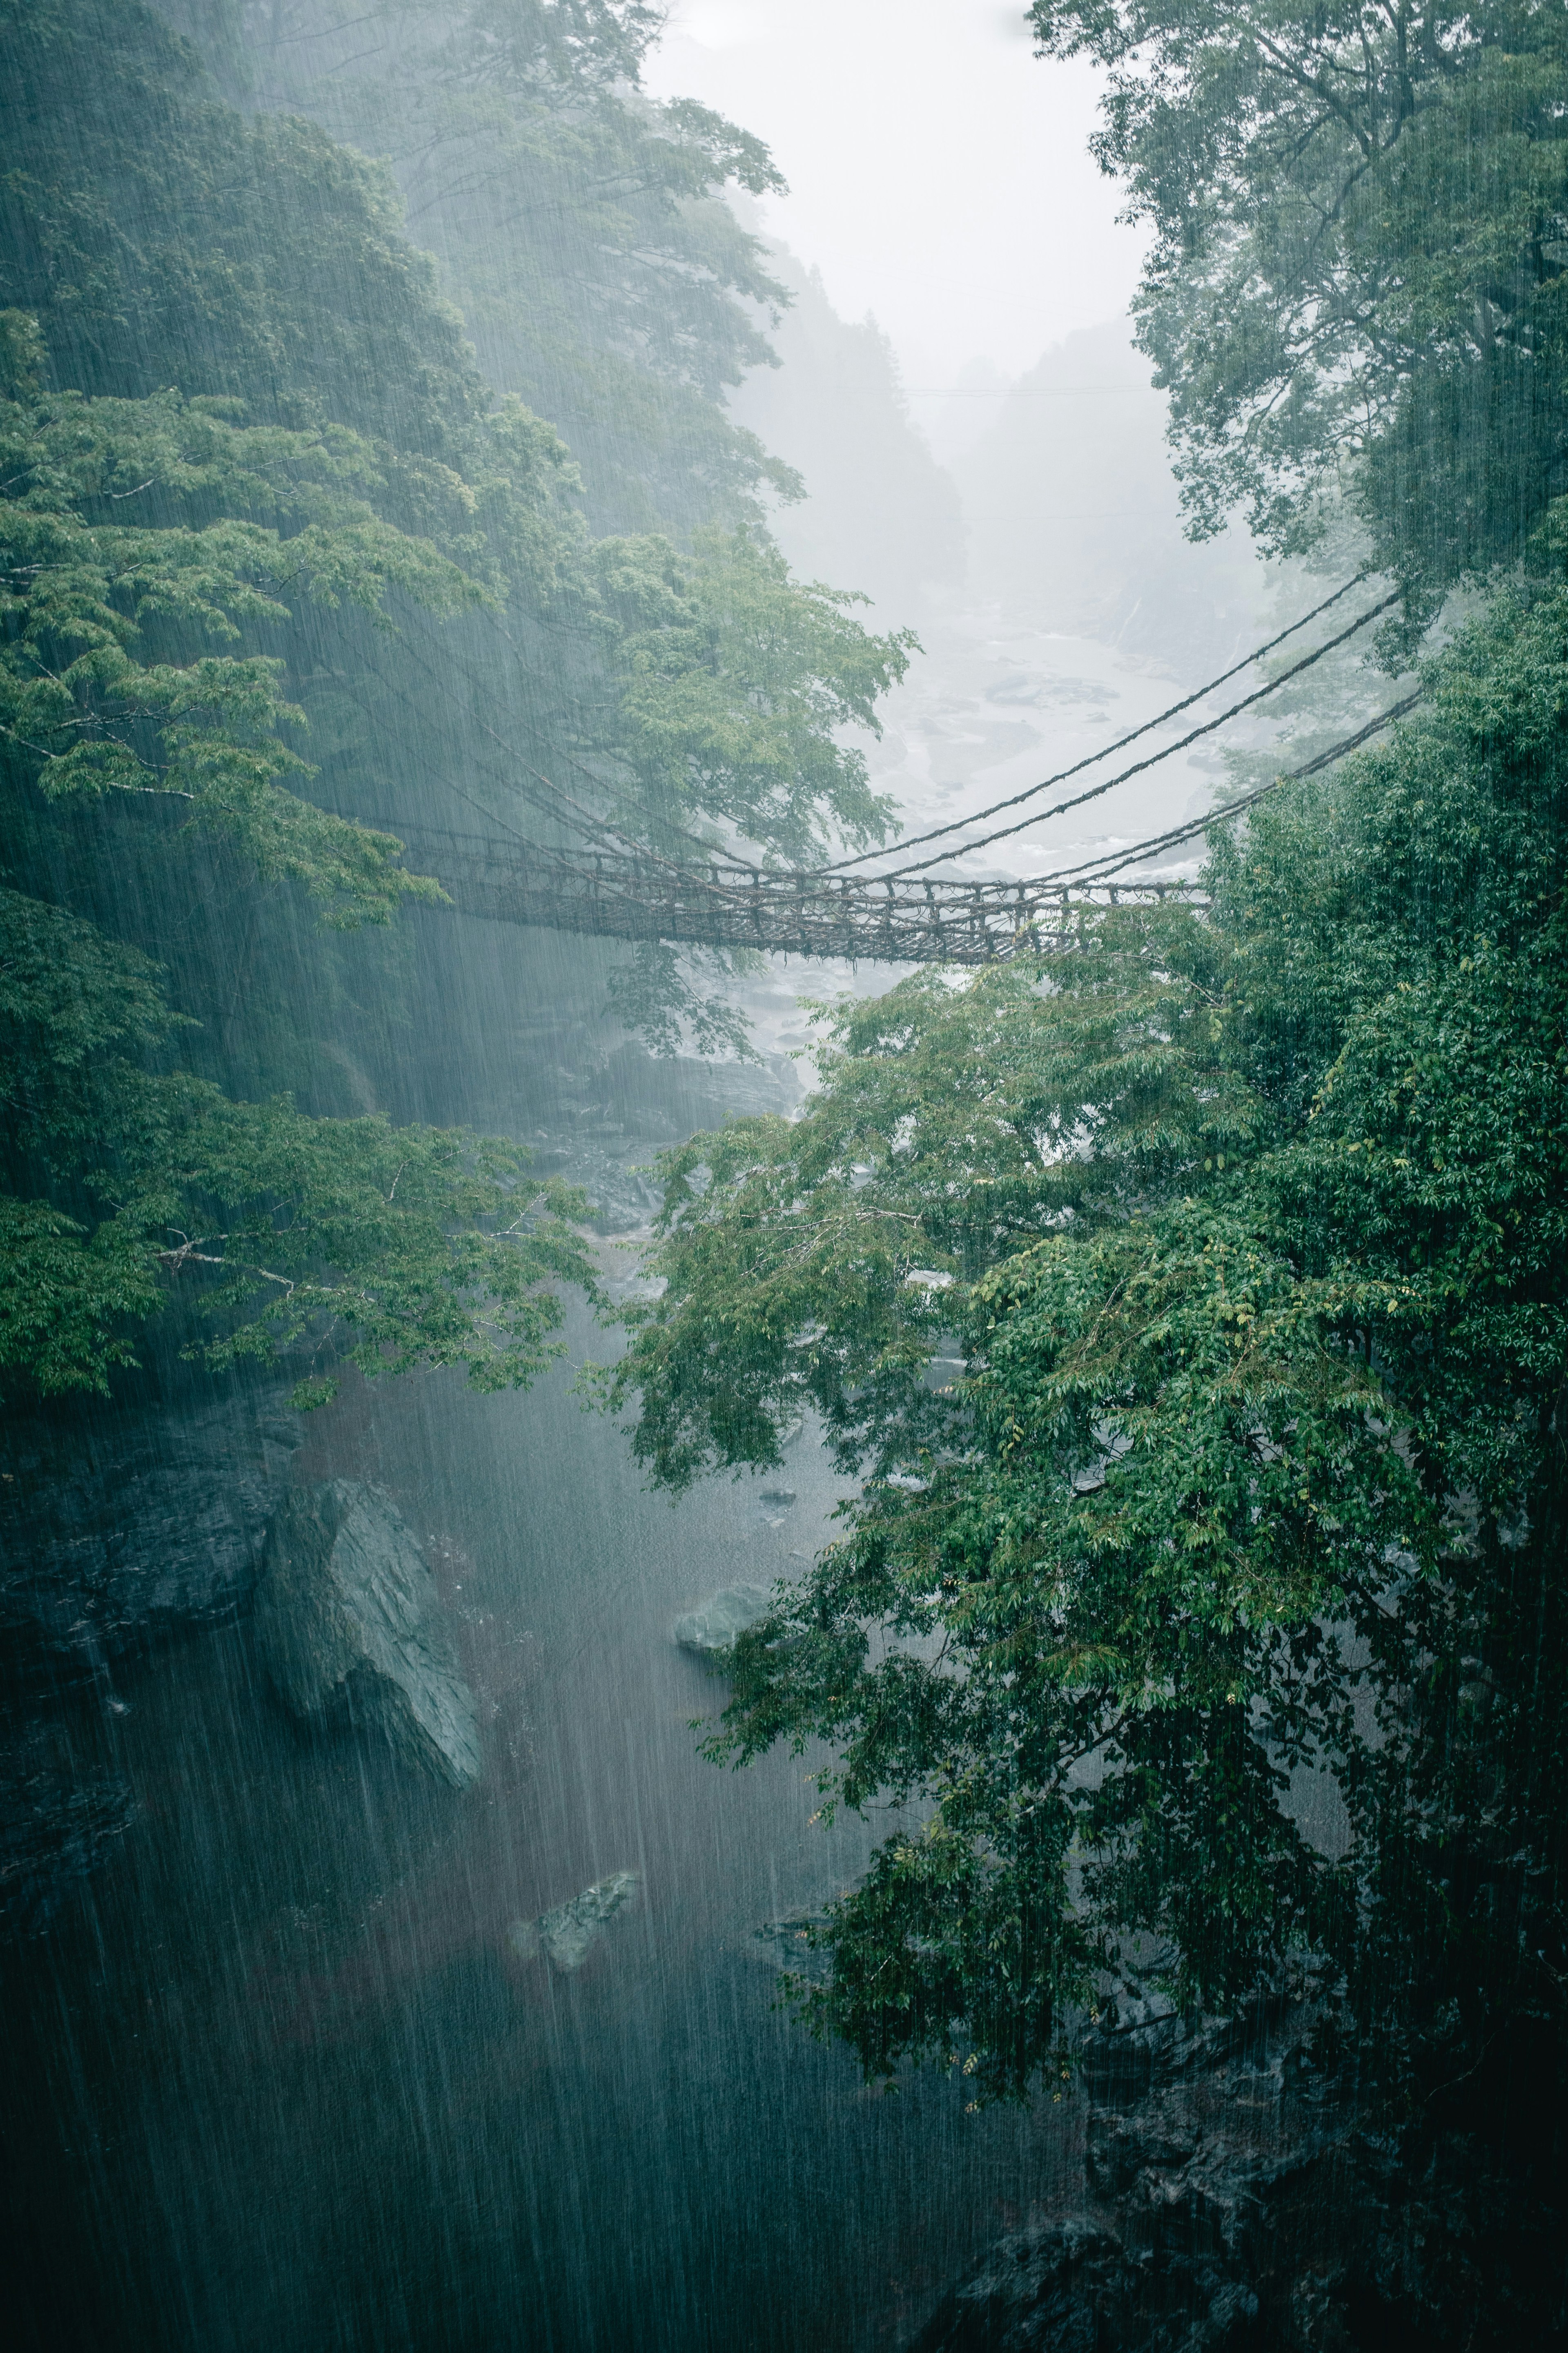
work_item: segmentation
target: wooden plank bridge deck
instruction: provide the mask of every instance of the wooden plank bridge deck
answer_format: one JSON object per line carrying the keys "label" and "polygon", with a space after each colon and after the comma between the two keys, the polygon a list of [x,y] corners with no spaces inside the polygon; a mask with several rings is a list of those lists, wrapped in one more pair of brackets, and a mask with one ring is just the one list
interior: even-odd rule
{"label": "wooden plank bridge deck", "polygon": [[858,961],[982,965],[1017,956],[1068,954],[1080,945],[1088,915],[1109,905],[1195,901],[1201,894],[1180,881],[1121,882],[1071,889],[1058,882],[931,880],[921,876],[835,875],[746,866],[721,859],[689,867],[627,852],[565,852],[458,832],[398,826],[412,863],[438,878],[458,910],[500,922],[616,938]]}

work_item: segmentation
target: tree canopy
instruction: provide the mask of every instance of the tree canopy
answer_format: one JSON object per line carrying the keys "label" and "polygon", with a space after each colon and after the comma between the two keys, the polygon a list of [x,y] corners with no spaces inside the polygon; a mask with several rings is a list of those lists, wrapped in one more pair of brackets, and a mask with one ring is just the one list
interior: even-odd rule
{"label": "tree canopy", "polygon": [[[677,1489],[711,1467],[770,1465],[808,1412],[866,1483],[843,1506],[844,1535],[733,1651],[734,1689],[710,1750],[742,1761],[779,1739],[831,1744],[819,1778],[829,1803],[900,1802],[905,1818],[820,1930],[833,1973],[799,2000],[880,2075],[911,2056],[962,2057],[978,2096],[1024,2092],[1129,1954],[1190,2003],[1217,2008],[1305,1963],[1340,1979],[1349,2018],[1379,2019],[1388,2067],[1448,2068],[1518,2007],[1558,2002],[1565,1757],[1561,1597],[1568,1117],[1563,900],[1568,759],[1568,590],[1499,597],[1428,672],[1429,710],[1326,779],[1279,793],[1213,846],[1207,913],[1106,911],[1049,975],[1024,960],[965,980],[929,972],[832,1018],[821,1089],[799,1120],[742,1123],[667,1156],[656,1297],[638,1309],[615,1393],[640,1408],[634,1444],[658,1480]],[[1334,1792],[1343,1832],[1314,1836],[1303,1791]]]}
{"label": "tree canopy", "polygon": [[1240,502],[1266,550],[1300,553],[1356,523],[1405,594],[1404,653],[1457,584],[1481,592],[1391,739],[1213,828],[1202,908],[1089,912],[1079,953],[965,977],[929,973],[826,1017],[821,1086],[798,1121],[741,1123],[669,1155],[650,1287],[609,1394],[636,1410],[636,1453],[672,1490],[713,1469],[772,1466],[809,1416],[852,1474],[839,1539],[732,1649],[732,1694],[707,1744],[719,1761],[825,1742],[824,1803],[898,1810],[865,1877],[816,1926],[829,1972],[792,1983],[799,2008],[882,2078],[923,2057],[961,2068],[978,2098],[1025,2095],[1060,2058],[1080,2016],[1151,1978],[1195,2010],[1311,1980],[1398,2117],[1473,2074],[1506,2027],[1564,2025],[1565,1457],[1568,590],[1563,587],[1565,163],[1562,6],[1320,8],[1037,0],[1030,15],[1047,57],[1092,57],[1109,75],[1099,155],[1155,235],[1138,304],[1139,336],[1172,397],[1172,437],[1194,533],[1216,531]]}
{"label": "tree canopy", "polygon": [[0,1082],[6,1113],[0,1227],[7,1278],[0,1317],[0,1361],[10,1379],[47,1394],[86,1388],[107,1392],[109,1373],[135,1360],[132,1330],[181,1287],[212,1333],[192,1349],[215,1366],[308,1348],[311,1366],[296,1379],[295,1403],[311,1406],[331,1396],[342,1360],[371,1375],[460,1362],[477,1388],[526,1386],[554,1352],[561,1282],[596,1291],[591,1259],[567,1219],[583,1211],[580,1195],[528,1176],[528,1152],[492,1139],[302,1115],[288,1100],[235,1103],[206,1081],[146,1063],[181,1029],[149,960],[60,909],[0,891]]}
{"label": "tree canopy", "polygon": [[1240,502],[1269,550],[1307,546],[1325,508],[1348,493],[1366,522],[1375,555],[1429,601],[1459,577],[1518,557],[1568,478],[1568,132],[1561,100],[1568,53],[1568,18],[1555,0],[1489,0],[1463,9],[1407,0],[1310,10],[1295,0],[1212,0],[1180,7],[1136,0],[1037,0],[1029,12],[1045,56],[1093,58],[1110,71],[1098,155],[1154,235],[1137,308],[1142,343],[1172,396],[1172,437],[1193,527],[1213,533]]}
{"label": "tree canopy", "polygon": [[[477,267],[480,241],[450,228],[443,266],[408,241],[394,181],[319,124],[222,97],[199,50],[147,7],[50,0],[1,11],[0,434],[0,775],[11,923],[90,976],[134,971],[181,1014],[118,1031],[98,1110],[49,1125],[65,1064],[30,1062],[34,1127],[7,1145],[6,1262],[15,1281],[0,1364],[22,1390],[102,1385],[163,1302],[198,1299],[223,1328],[190,1344],[215,1363],[253,1346],[357,1353],[366,1367],[462,1357],[479,1379],[531,1376],[558,1309],[549,1285],[588,1281],[588,1266],[516,1145],[307,1115],[342,1008],[369,968],[331,942],[444,897],[404,863],[399,827],[487,821],[550,846],[585,816],[681,858],[741,831],[762,856],[881,837],[888,820],[850,738],[906,666],[912,639],[867,632],[847,595],[792,578],[753,513],[763,456],[723,425],[717,389],[763,350],[740,299],[765,292],[750,240],[709,196],[728,177],[767,178],[762,150],[700,111],[645,109],[631,90],[648,16],[627,7],[385,14],[387,107],[445,91],[435,142],[510,141],[575,225],[544,242],[575,285],[567,248],[637,259],[614,325],[599,300],[546,332],[529,287],[505,291],[509,334],[531,318],[556,359],[488,380],[443,284]],[[707,453],[660,475],[645,443],[637,497],[601,482],[598,511],[636,508],[637,534],[597,537],[572,450],[518,391],[574,376],[612,406],[662,383]],[[642,959],[611,1000],[658,1045],[744,1046],[743,1024],[666,958]],[[191,27],[245,79],[245,12],[194,10]],[[405,997],[428,934],[384,953],[379,1008]]]}
{"label": "tree canopy", "polygon": [[773,357],[763,325],[789,299],[721,194],[729,185],[755,195],[784,186],[764,145],[749,132],[691,100],[654,101],[640,86],[643,59],[664,17],[629,0],[467,0],[457,8],[389,0],[367,10],[355,0],[232,0],[216,7],[188,3],[175,12],[244,103],[307,116],[350,146],[385,158],[404,197],[409,232],[436,256],[489,380],[556,422],[580,462],[595,529],[636,533],[758,521],[760,492],[799,497],[801,480],[724,414],[722,390]]}

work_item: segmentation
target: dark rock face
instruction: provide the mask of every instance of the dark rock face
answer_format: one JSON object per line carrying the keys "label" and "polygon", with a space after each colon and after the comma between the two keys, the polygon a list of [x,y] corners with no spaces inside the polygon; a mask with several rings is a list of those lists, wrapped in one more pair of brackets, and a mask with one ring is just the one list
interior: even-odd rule
{"label": "dark rock face", "polygon": [[76,1886],[111,1854],[136,1811],[129,1784],[112,1770],[77,1775],[57,1734],[67,1697],[94,1683],[113,1711],[110,1662],[179,1630],[225,1623],[249,1602],[268,1524],[284,1493],[299,1433],[297,1419],[267,1393],[213,1402],[195,1413],[142,1409],[89,1411],[65,1420],[26,1416],[7,1421],[0,1463],[0,1628],[6,1653],[0,1701],[0,1924],[8,1935],[33,1936],[47,1929]]}
{"label": "dark rock face", "polygon": [[917,2353],[1345,2353],[1560,2345],[1568,2340],[1568,2262],[1561,2125],[1549,2114],[1544,2137],[1516,2103],[1508,2136],[1426,2116],[1394,2137],[1369,2131],[1348,2073],[1324,2072],[1313,2060],[1314,2010],[1309,2002],[1281,2002],[1241,2019],[1187,2025],[1172,2014],[1087,2037],[1080,2075],[1090,2102],[1085,2137],[1084,2211],[1005,2238],[944,2301],[916,2341]]}
{"label": "dark rock face", "polygon": [[993,2249],[970,2278],[946,2302],[917,2342],[922,2353],[1028,2353],[1048,2348],[1051,2353],[1102,2353],[1102,2348],[1135,2341],[1124,2334],[1138,2287],[1137,2272],[1117,2238],[1082,2216],[1012,2235]]}
{"label": "dark rock face", "polygon": [[128,1782],[113,1774],[77,1783],[24,1744],[0,1761],[0,1931],[14,1936],[35,1936],[46,1930],[74,1887],[104,1861],[134,1816],[135,1805]]}
{"label": "dark rock face", "polygon": [[458,1672],[431,1573],[405,1524],[381,1491],[354,1482],[335,1480],[292,1492],[270,1528],[256,1611],[258,1642],[279,1694],[294,1715],[327,1725],[344,1723],[387,1740],[402,1759],[458,1788],[478,1778],[480,1758],[475,1700]]}
{"label": "dark rock face", "polygon": [[245,1604],[255,1583],[268,1523],[282,1497],[299,1433],[297,1419],[268,1399],[238,1398],[184,1418],[149,1410],[117,1414],[71,1427],[23,1423],[8,1433],[0,1487],[0,1624],[35,1640],[56,1656],[98,1662],[133,1648],[166,1629],[222,1622]]}

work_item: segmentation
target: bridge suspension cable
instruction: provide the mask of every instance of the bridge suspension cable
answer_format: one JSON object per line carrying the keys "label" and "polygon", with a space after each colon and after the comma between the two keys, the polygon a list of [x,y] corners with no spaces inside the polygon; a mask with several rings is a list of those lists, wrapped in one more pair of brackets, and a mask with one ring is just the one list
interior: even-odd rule
{"label": "bridge suspension cable", "polygon": [[1407,713],[1424,698],[1418,689],[1298,768],[1278,776],[1251,791],[1218,806],[1165,833],[1086,861],[1078,866],[1057,870],[1036,879],[1045,884],[1078,883],[1089,888],[1160,852],[1190,840],[1242,813],[1288,784],[1308,779],[1354,750]]}
{"label": "bridge suspension cable", "polygon": [[[1333,651],[1398,600],[1396,591],[1288,670],[1178,740],[1085,791],[1007,828],[957,843],[930,858],[879,871],[876,882],[902,881],[1023,831],[1103,795],[1222,726]],[[469,708],[465,714],[514,765],[522,767],[532,784],[496,776],[590,850],[653,864],[674,875],[689,873],[691,860],[667,856],[630,836],[538,769],[478,712]],[[898,844],[898,851],[923,846],[1027,802],[1164,725],[1319,618],[1369,576],[1364,570],[1214,680],[1113,742],[1024,791]],[[854,870],[889,852],[879,848],[827,865],[786,870],[795,891],[803,880],[828,886],[838,879],[854,880]],[[555,857],[478,801],[450,778],[447,788],[487,821],[541,856]],[[446,667],[428,663],[405,635],[405,652],[433,684],[451,699]],[[669,829],[711,866],[714,846],[673,821]],[[1112,860],[1091,860],[1081,871],[1107,865],[1108,872],[1143,853],[1142,847]],[[1202,828],[1206,818],[1147,846],[1163,848]],[[458,657],[457,666],[471,688],[479,685]],[[497,628],[515,654],[510,635],[497,620]],[[725,861],[750,872],[731,852]]]}
{"label": "bridge suspension cable", "polygon": [[[1016,835],[1100,797],[1136,776],[1171,757],[1234,718],[1310,668],[1342,645],[1399,599],[1397,590],[1289,669],[1215,716],[1205,722],[1174,743],[1151,754],[1089,789],[1010,825],[958,844],[930,858],[880,873],[878,880],[902,880]],[[989,812],[980,812],[967,822],[981,821]],[[996,804],[998,812],[1015,802]],[[1019,800],[1031,797],[1027,794],[1016,797]]]}
{"label": "bridge suspension cable", "polygon": [[[1177,840],[1190,839],[1295,779],[1286,776],[1161,837],[1126,848],[1071,874],[991,881],[872,876],[821,878],[806,871],[770,871],[714,858],[703,869],[626,851],[547,851],[477,836],[409,827],[408,839],[429,861],[459,909],[494,920],[610,937],[888,963],[939,962],[971,965],[1074,952],[1084,945],[1094,913],[1117,904],[1202,902],[1201,891],[1189,880],[1125,871]],[[1419,698],[1411,696],[1304,765],[1294,778],[1315,774],[1399,716]]]}
{"label": "bridge suspension cable", "polygon": [[[852,871],[875,852],[832,866],[781,868],[749,862],[672,827],[701,857],[669,856],[637,840],[539,771],[477,712],[468,712],[515,770],[508,784],[578,839],[570,847],[548,848],[517,830],[451,781],[450,790],[511,840],[390,822],[431,865],[460,908],[502,921],[617,937],[860,960],[983,964],[1019,955],[1064,953],[1083,944],[1087,917],[1100,905],[1194,897],[1191,881],[1128,871],[1242,812],[1284,784],[1316,774],[1411,709],[1419,695],[1407,697],[1298,769],[1162,834],[1041,876],[971,881],[930,871],[1096,797],[1185,748],[1320,661],[1398,601],[1395,591],[1277,677],[1180,738],[1070,799],[920,860],[874,873]],[[1323,613],[1365,578],[1364,573],[1208,685],[1059,776],[903,845],[915,848],[1026,802],[1171,720]],[[450,685],[409,645],[415,664],[451,692]]]}
{"label": "bridge suspension cable", "polygon": [[[1156,728],[1165,725],[1284,643],[1323,614],[1370,575],[1363,571],[1334,591],[1332,595],[1215,679],[1111,743],[1021,792],[988,807],[901,841],[898,846],[900,853],[923,845],[991,818],[1055,787],[1085,770],[1115,754]],[[845,872],[884,852],[874,849],[817,870],[825,873]],[[1248,700],[1256,700],[1297,673],[1292,670],[1271,682]],[[1298,667],[1305,667],[1342,640],[1335,639],[1309,659],[1309,662]],[[1163,758],[1195,738],[1191,736],[1156,756]],[[1212,723],[1216,726],[1246,706],[1244,702]],[[1392,597],[1373,610],[1364,620],[1385,609]]]}

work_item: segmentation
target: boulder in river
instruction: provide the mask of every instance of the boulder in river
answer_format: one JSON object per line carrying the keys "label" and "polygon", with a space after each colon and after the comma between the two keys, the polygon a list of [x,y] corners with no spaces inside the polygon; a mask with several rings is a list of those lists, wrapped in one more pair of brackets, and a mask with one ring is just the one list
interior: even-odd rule
{"label": "boulder in river", "polygon": [[738,1635],[758,1622],[765,1615],[772,1599],[768,1589],[754,1583],[741,1583],[715,1593],[709,1600],[677,1620],[671,1632],[678,1646],[708,1657],[719,1656],[731,1647]]}
{"label": "boulder in river", "polygon": [[335,1479],[291,1493],[271,1525],[257,1601],[257,1633],[270,1675],[289,1711],[306,1721],[347,1723],[384,1736],[400,1757],[459,1788],[479,1777],[480,1759],[475,1701],[458,1667],[431,1573],[408,1527],[383,1492],[358,1482]]}
{"label": "boulder in river", "polygon": [[531,1920],[515,1922],[509,1932],[509,1943],[520,1960],[535,1959],[542,1954],[558,1972],[570,1975],[582,1967],[610,1919],[631,1901],[639,1884],[638,1873],[622,1870],[591,1885],[575,1897]]}

